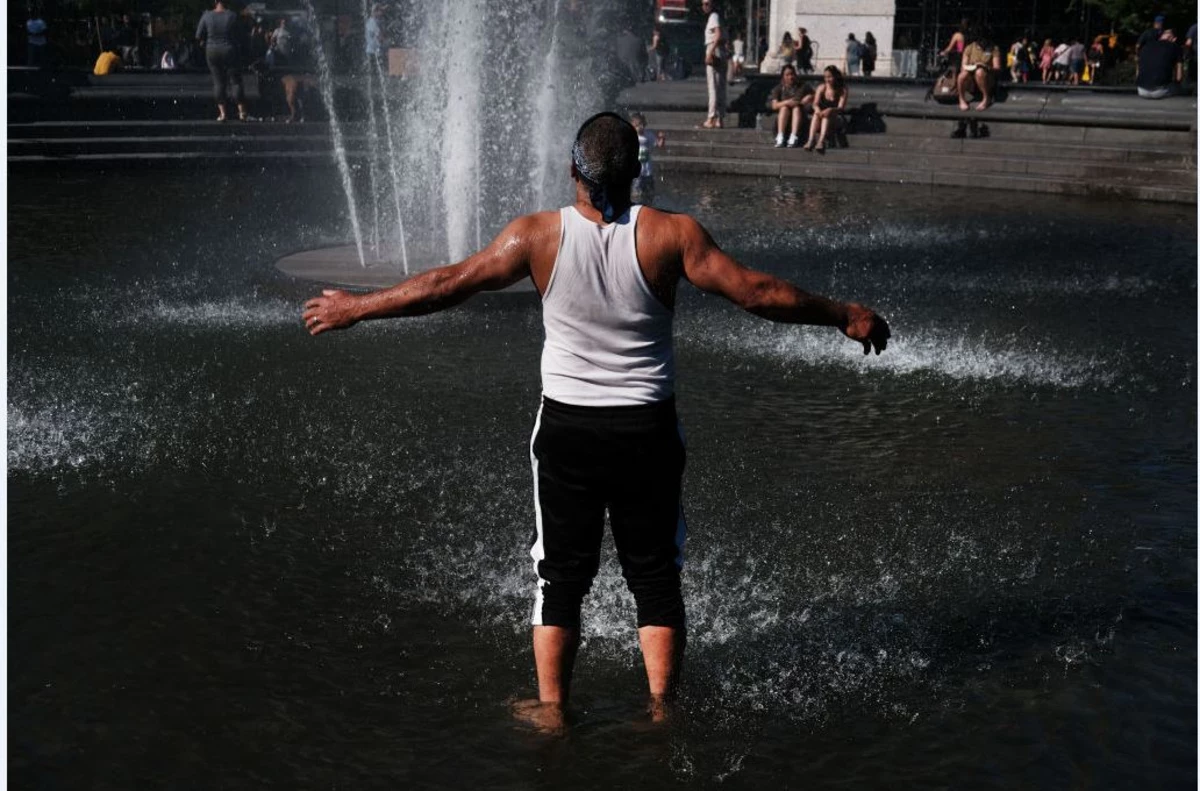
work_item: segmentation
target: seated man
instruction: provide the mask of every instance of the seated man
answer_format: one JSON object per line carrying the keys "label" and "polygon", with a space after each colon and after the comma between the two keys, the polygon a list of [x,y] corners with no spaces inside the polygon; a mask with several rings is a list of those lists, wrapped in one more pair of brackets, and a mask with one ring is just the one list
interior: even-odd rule
{"label": "seated man", "polygon": [[777,113],[777,134],[775,140],[775,147],[780,148],[785,146],[785,131],[790,124],[790,136],[787,140],[786,145],[793,148],[799,145],[799,138],[803,123],[805,106],[811,107],[814,93],[812,87],[806,83],[799,82],[795,67],[789,64],[784,66],[781,72],[781,81],[772,91],[769,98],[769,108]]}
{"label": "seated man", "polygon": [[970,107],[967,97],[968,92],[980,94],[982,98],[976,108],[979,112],[985,110],[993,104],[992,93],[995,86],[996,77],[1002,66],[1000,51],[987,38],[977,37],[963,50],[962,69],[957,78],[957,84],[960,110],[967,111]]}
{"label": "seated man", "polygon": [[1182,67],[1183,53],[1172,30],[1164,30],[1160,38],[1149,42],[1142,46],[1138,54],[1138,66],[1137,83],[1138,95],[1143,98],[1160,99],[1178,93],[1182,75]]}

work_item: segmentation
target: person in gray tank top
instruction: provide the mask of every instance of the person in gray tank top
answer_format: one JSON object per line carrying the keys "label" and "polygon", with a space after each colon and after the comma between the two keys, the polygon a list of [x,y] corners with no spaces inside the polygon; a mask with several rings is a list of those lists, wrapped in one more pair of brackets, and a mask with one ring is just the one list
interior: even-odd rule
{"label": "person in gray tank top", "polygon": [[196,38],[205,47],[206,59],[213,82],[214,98],[218,108],[218,121],[227,121],[226,100],[230,94],[237,107],[239,119],[246,120],[247,112],[243,95],[241,64],[241,25],[237,14],[227,8],[221,0],[217,0],[213,9],[203,13],[197,27]]}
{"label": "person in gray tank top", "polygon": [[571,171],[576,193],[573,206],[515,218],[488,246],[463,261],[422,272],[393,287],[359,294],[329,288],[305,303],[301,317],[313,336],[371,319],[422,315],[450,308],[478,292],[500,290],[529,277],[542,298],[545,339],[542,357],[543,396],[530,445],[536,522],[531,556],[534,561],[533,641],[539,698],[514,705],[514,714],[546,731],[562,730],[579,636],[580,607],[598,567],[605,512],[609,517],[619,560],[637,607],[637,625],[654,719],[662,719],[677,683],[687,636],[680,585],[686,522],[679,498],[686,453],[675,414],[672,327],[677,286],[683,280],[772,322],[832,326],[862,346],[864,353],[884,351],[891,333],[886,320],[868,308],[813,295],[781,279],[744,267],[722,251],[705,229],[693,218],[631,203],[631,186],[640,171],[636,130],[620,116],[604,112],[583,123],[572,148]]}

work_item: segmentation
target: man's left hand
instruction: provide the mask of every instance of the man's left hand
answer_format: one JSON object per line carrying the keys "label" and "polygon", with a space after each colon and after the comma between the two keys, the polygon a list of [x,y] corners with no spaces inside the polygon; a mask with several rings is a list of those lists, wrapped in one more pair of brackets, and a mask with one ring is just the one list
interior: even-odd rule
{"label": "man's left hand", "polygon": [[850,338],[863,344],[864,354],[869,354],[873,346],[877,355],[885,349],[890,335],[890,329],[885,319],[878,315],[870,309],[857,304],[852,303],[847,306],[847,322],[842,331]]}
{"label": "man's left hand", "polygon": [[329,330],[348,328],[359,321],[355,309],[359,297],[341,290],[325,289],[320,297],[314,298],[305,303],[303,318],[305,326],[311,335],[316,335]]}

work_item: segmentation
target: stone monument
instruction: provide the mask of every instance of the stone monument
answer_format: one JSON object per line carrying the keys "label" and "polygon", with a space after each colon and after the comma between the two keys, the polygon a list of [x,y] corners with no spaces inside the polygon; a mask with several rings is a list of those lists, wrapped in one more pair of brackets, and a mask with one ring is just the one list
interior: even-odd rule
{"label": "stone monument", "polygon": [[877,43],[877,51],[875,76],[892,76],[892,55],[895,9],[895,0],[774,0],[771,5],[769,24],[769,52],[761,65],[763,73],[778,73],[782,65],[775,54],[785,31],[796,38],[800,27],[806,28],[814,48],[813,66],[817,74],[830,64],[842,69],[848,33],[854,33],[857,40],[863,41],[867,32],[873,33]]}

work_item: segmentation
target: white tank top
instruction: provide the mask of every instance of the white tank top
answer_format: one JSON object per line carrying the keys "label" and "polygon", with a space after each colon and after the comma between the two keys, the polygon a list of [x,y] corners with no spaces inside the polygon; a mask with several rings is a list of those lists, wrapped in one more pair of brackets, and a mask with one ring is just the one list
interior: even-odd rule
{"label": "white tank top", "polygon": [[585,219],[574,207],[560,209],[561,232],[557,256],[542,301],[545,339],[541,361],[543,395],[553,400],[579,406],[624,406],[660,402],[674,394],[673,314],[652,292],[641,270],[635,249],[635,228],[641,207],[636,205],[607,227]]}

